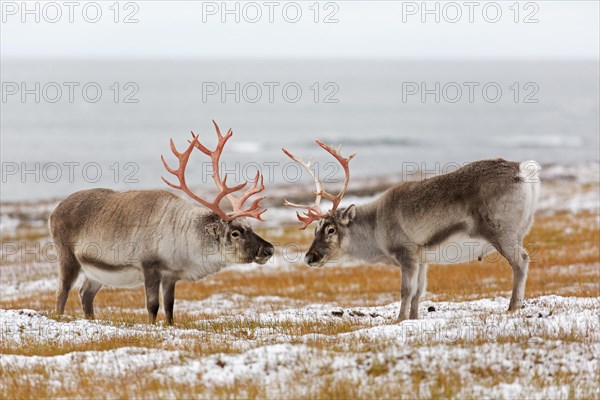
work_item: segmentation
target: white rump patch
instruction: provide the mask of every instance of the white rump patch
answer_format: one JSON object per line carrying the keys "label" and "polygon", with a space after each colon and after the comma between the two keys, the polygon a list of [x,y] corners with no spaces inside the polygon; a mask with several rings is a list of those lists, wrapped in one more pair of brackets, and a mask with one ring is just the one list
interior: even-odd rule
{"label": "white rump patch", "polygon": [[523,179],[525,183],[539,183],[539,172],[541,171],[541,167],[539,163],[533,160],[528,160],[530,161],[525,161],[520,163],[519,168],[520,170],[519,174]]}
{"label": "white rump patch", "polygon": [[535,212],[540,194],[540,186],[541,188],[539,174],[541,167],[537,162],[533,160],[521,162],[519,167],[520,171],[519,175],[523,178],[524,184],[525,203],[526,205],[523,225],[522,227],[527,231],[531,225],[532,218]]}

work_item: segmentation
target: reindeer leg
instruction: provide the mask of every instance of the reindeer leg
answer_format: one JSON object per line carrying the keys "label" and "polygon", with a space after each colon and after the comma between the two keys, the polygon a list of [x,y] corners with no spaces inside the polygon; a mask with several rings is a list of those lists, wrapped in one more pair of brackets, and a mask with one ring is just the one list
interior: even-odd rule
{"label": "reindeer leg", "polygon": [[159,268],[161,263],[155,262],[142,263],[143,268],[146,299],[146,305],[148,313],[148,320],[151,325],[155,323],[159,307],[159,291],[161,279],[160,269]]}
{"label": "reindeer leg", "polygon": [[513,286],[511,298],[509,305],[508,311],[514,311],[523,307],[524,294],[528,270],[529,256],[521,244],[521,240],[513,239],[506,239],[502,240],[499,240],[495,246],[499,253],[506,258],[513,270]]}
{"label": "reindeer leg", "polygon": [[521,246],[519,250],[519,255],[515,256],[513,261],[510,262],[513,269],[513,287],[510,304],[509,305],[509,311],[514,311],[523,308],[523,303],[525,295],[525,289],[528,271],[529,257],[526,251]]}
{"label": "reindeer leg", "polygon": [[86,277],[79,291],[80,298],[81,300],[85,318],[90,319],[94,319],[93,301],[97,293],[103,285]]}
{"label": "reindeer leg", "polygon": [[174,299],[175,287],[177,280],[173,279],[166,278],[161,281],[162,290],[163,294],[163,305],[168,325],[173,325],[173,317]]}
{"label": "reindeer leg", "polygon": [[56,309],[56,313],[62,315],[71,289],[80,272],[81,266],[79,262],[76,258],[71,249],[66,246],[58,244],[57,240],[57,251],[59,255],[59,287],[57,292]]}
{"label": "reindeer leg", "polygon": [[411,302],[417,291],[419,264],[415,262],[407,249],[403,247],[394,252],[397,263],[401,268],[401,306],[398,321],[399,322],[409,319],[409,314],[411,306]]}
{"label": "reindeer leg", "polygon": [[410,319],[418,319],[418,310],[420,299],[426,288],[427,273],[428,265],[421,262],[418,267],[419,269],[417,281],[418,286],[415,294],[411,302],[410,315]]}
{"label": "reindeer leg", "polygon": [[411,305],[411,301],[415,294],[417,289],[418,268],[418,264],[414,263],[401,265],[402,276],[401,289],[401,306],[398,321],[400,322],[409,319],[409,313]]}

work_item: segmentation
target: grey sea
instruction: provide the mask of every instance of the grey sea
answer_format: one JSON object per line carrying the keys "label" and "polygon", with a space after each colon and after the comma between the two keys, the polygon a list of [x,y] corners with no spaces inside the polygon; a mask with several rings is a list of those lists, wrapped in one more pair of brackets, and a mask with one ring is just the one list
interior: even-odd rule
{"label": "grey sea", "polygon": [[[253,177],[256,166],[262,170],[268,183],[299,182],[297,169],[289,165],[280,148],[284,147],[306,159],[313,155],[322,174],[334,176],[337,170],[330,157],[313,143],[318,138],[335,145],[343,144],[343,152],[359,152],[352,162],[352,176],[365,177],[394,174],[415,168],[444,171],[446,166],[492,157],[563,164],[599,162],[599,65],[597,61],[562,62],[554,61],[450,61],[266,60],[95,60],[3,59],[1,65],[2,96],[1,115],[2,201],[63,197],[79,189],[103,186],[121,189],[165,187],[159,176],[166,175],[159,157],[162,153],[173,165],[177,165],[169,150],[169,137],[183,150],[193,129],[210,147],[215,145],[215,133],[210,119],[215,119],[223,129],[235,129],[223,159],[232,181]],[[196,185],[210,185],[210,169],[206,160],[196,154],[190,164],[190,182]]]}

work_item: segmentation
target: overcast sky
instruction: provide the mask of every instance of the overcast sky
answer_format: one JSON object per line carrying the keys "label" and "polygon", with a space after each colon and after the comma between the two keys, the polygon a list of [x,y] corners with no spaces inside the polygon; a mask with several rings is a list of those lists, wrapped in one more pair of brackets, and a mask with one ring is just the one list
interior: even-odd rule
{"label": "overcast sky", "polygon": [[[516,9],[513,1],[480,2],[470,7],[460,0],[448,6],[445,2],[428,2],[429,10],[439,9],[439,22],[435,22],[436,14],[422,14],[422,2],[380,1],[349,1],[321,2],[316,8],[313,1],[295,2],[228,2],[227,8],[234,13],[223,14],[223,2],[161,1],[139,1],[120,4],[118,18],[111,1],[94,3],[83,11],[84,1],[71,10],[73,22],[69,22],[69,7],[59,0],[60,18],[55,7],[39,2],[39,12],[34,10],[34,3],[28,6],[34,14],[25,14],[20,2],[2,1],[1,57],[26,56],[97,57],[191,57],[214,58],[232,57],[423,58],[599,58],[599,1],[549,1],[521,2]],[[96,4],[100,4],[101,16],[96,17]],[[123,23],[127,16],[138,23]],[[324,23],[326,16],[332,23]],[[99,18],[97,23],[87,22]]]}

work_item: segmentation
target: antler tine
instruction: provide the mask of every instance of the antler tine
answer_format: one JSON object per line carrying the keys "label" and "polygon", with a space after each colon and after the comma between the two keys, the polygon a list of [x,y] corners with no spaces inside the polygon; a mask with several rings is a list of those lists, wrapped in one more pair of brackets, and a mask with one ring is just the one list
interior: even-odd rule
{"label": "antler tine", "polygon": [[[247,216],[263,220],[259,217],[267,210],[260,211],[260,201],[264,199],[265,197],[255,200],[249,208],[243,209],[245,203],[251,196],[264,191],[264,178],[258,170],[252,186],[248,188],[246,192],[238,198],[237,198],[231,194],[227,196],[228,199],[231,204],[235,218],[242,216]],[[229,129],[225,135],[223,136],[217,123],[213,119],[213,123],[219,139],[219,143],[216,151],[219,151],[219,157],[225,144],[233,134],[232,129]],[[258,188],[258,181],[260,177],[261,184]],[[240,189],[246,186],[248,182],[245,182]]]}
{"label": "antler tine", "polygon": [[193,199],[211,210],[222,218],[227,218],[227,216],[219,206],[219,196],[213,202],[209,202],[199,197],[188,188],[185,177],[185,170],[191,154],[199,137],[194,135],[194,139],[183,153],[177,150],[172,139],[170,141],[172,153],[177,157],[180,166],[176,169],[170,168],[162,155],[161,154],[161,159],[167,171],[177,177],[179,181],[179,186],[167,181],[164,177],[160,176],[164,182],[171,187],[176,189],[181,190]]}
{"label": "antler tine", "polygon": [[[260,205],[251,206],[247,209],[243,209],[244,203],[251,196],[264,190],[264,180],[258,171],[254,183],[241,197],[237,198],[232,194],[242,189],[249,183],[246,182],[232,188],[225,196],[231,204],[233,211],[229,216],[230,219],[246,216],[256,218],[260,220],[260,215],[265,211],[259,211]],[[198,142],[196,147],[211,157],[213,169],[213,178],[217,186],[222,190],[229,189],[226,184],[227,178],[227,173],[221,181],[219,170],[219,163],[222,152],[227,141],[232,137],[233,132],[230,128],[224,136],[223,136],[217,123],[212,120],[218,138],[218,142],[214,151],[209,150]],[[261,184],[258,188],[258,180],[259,176],[261,180]]]}
{"label": "antler tine", "polygon": [[299,221],[303,223],[300,229],[303,230],[313,221],[314,221],[327,216],[323,214],[320,208],[321,194],[323,191],[322,184],[314,172],[311,168],[312,159],[305,163],[301,158],[294,155],[285,149],[281,149],[286,155],[305,169],[313,179],[316,186],[316,192],[314,192],[316,196],[315,203],[311,205],[303,205],[289,202],[288,200],[284,200],[284,205],[291,207],[308,210],[302,214],[298,212],[296,213]]}
{"label": "antler tine", "polygon": [[[353,153],[345,158],[341,154],[341,145],[336,149],[326,144],[319,140],[316,140],[316,143],[336,158],[340,163],[344,169],[345,173],[345,179],[341,190],[337,195],[333,195],[325,191],[322,184],[317,178],[311,168],[311,159],[307,164],[300,158],[292,154],[285,149],[282,149],[285,154],[293,160],[305,168],[313,178],[317,187],[315,204],[311,205],[304,205],[293,203],[285,200],[284,205],[292,207],[307,210],[303,213],[296,212],[299,221],[302,222],[301,230],[305,229],[311,222],[322,218],[326,218],[334,214],[338,207],[346,191],[349,181],[350,176],[349,171],[349,162],[357,153]],[[319,205],[322,197],[332,202],[332,209],[326,213],[322,213]]]}
{"label": "antler tine", "polygon": [[177,150],[173,140],[174,139],[170,138],[170,146],[171,150],[175,155],[176,157],[180,157],[181,155],[181,153]]}
{"label": "antler tine", "polygon": [[337,195],[333,195],[329,193],[322,190],[321,195],[332,202],[332,208],[328,214],[333,215],[337,209],[347,189],[349,182],[350,174],[349,167],[349,163],[352,158],[356,155],[356,151],[347,157],[343,157],[341,154],[341,144],[335,149],[319,140],[316,140],[316,143],[325,150],[337,159],[343,167],[345,173],[345,177],[344,182],[340,191]]}
{"label": "antler tine", "polygon": [[[264,189],[264,178],[258,169],[255,177],[253,183],[239,199],[236,199],[236,203],[241,207],[246,200],[253,195],[262,192]],[[258,182],[260,178],[260,187],[258,187]]]}
{"label": "antler tine", "polygon": [[[223,140],[223,136],[222,135],[219,127],[215,121],[216,120],[212,120],[213,124],[215,127],[219,140]],[[231,127],[226,134],[226,139],[224,139],[224,143],[225,142],[231,137],[233,133]]]}
{"label": "antler tine", "polygon": [[[164,156],[161,155],[161,159],[165,168],[166,168],[168,172],[175,175],[178,172],[170,167],[169,166],[164,157]],[[166,181],[165,179],[161,177],[162,179]]]}
{"label": "antler tine", "polygon": [[196,148],[197,148],[205,154],[210,156],[211,152],[204,146],[198,141],[199,135],[194,134],[194,133],[192,130],[191,133],[193,140],[188,140],[188,143],[191,143],[195,141],[195,144]]}
{"label": "antler tine", "polygon": [[[316,206],[320,212],[320,205],[321,197],[320,193],[323,187],[321,181],[317,177],[313,170],[311,168],[312,158],[307,162],[305,163],[302,158],[295,156],[285,149],[282,149],[285,154],[293,160],[302,166],[309,174],[312,177],[316,187],[316,193],[315,191],[316,197],[315,204],[312,206],[304,206],[300,208],[312,207],[311,208]],[[289,202],[288,202],[290,204],[294,204]]]}
{"label": "antler tine", "polygon": [[303,230],[307,228],[310,223],[321,218],[322,218],[320,214],[318,215],[309,210],[309,211],[303,214],[303,215],[296,211],[296,215],[299,221],[302,222],[302,226],[298,229]]}
{"label": "antler tine", "polygon": [[[264,200],[267,197],[256,198],[248,208],[243,209],[244,204],[250,197],[263,191],[264,191],[264,177],[258,170],[257,172],[252,185],[238,198],[232,195],[228,197],[228,198],[232,205],[234,212],[232,216],[238,217],[243,216],[247,216],[262,220],[260,217],[266,210],[260,210],[260,201]],[[260,186],[257,185],[260,179]],[[248,183],[246,182],[244,186]]]}
{"label": "antler tine", "polygon": [[[250,186],[243,195],[238,198],[232,196],[231,200],[234,212],[231,216],[232,218],[236,218],[244,216],[255,218],[263,222],[261,215],[267,210],[265,209],[261,210],[260,202],[267,197],[261,197],[254,200],[248,208],[243,209],[243,204],[253,195],[262,192],[264,189],[264,177],[258,170],[251,188]],[[260,188],[258,184],[260,178]]]}
{"label": "antler tine", "polygon": [[223,137],[216,122],[213,119],[212,121],[217,131],[218,141],[217,145],[214,151],[211,151],[203,145],[196,139],[199,137],[192,132],[192,136],[196,144],[196,147],[211,158],[213,169],[213,179],[219,188],[221,190],[223,182],[220,178],[219,171],[219,160],[225,145],[229,139],[233,135],[233,131],[229,129],[226,135]]}
{"label": "antler tine", "polygon": [[230,215],[231,218],[246,217],[251,217],[263,221],[261,217],[264,212],[266,212],[266,209],[260,209],[260,202],[267,197],[261,197],[254,200],[250,206],[246,209],[237,211]]}
{"label": "antler tine", "polygon": [[[251,196],[264,190],[264,181],[261,174],[258,172],[253,185],[238,199],[232,195],[247,186],[248,181],[231,187],[227,185],[227,173],[222,180],[219,173],[219,160],[226,143],[233,134],[233,132],[230,128],[224,137],[214,119],[213,123],[217,132],[218,142],[214,151],[210,150],[200,143],[199,136],[191,132],[192,140],[188,140],[189,145],[186,151],[182,153],[177,150],[172,139],[170,143],[172,151],[179,161],[179,169],[170,168],[162,155],[161,158],[164,165],[168,172],[176,176],[179,180],[180,184],[176,185],[161,177],[166,184],[173,188],[181,190],[200,203],[215,212],[222,220],[227,221],[244,216],[255,218],[261,220],[261,215],[267,210],[260,210],[260,202],[264,197],[254,201],[248,209],[242,209],[244,202]],[[213,169],[213,179],[220,192],[211,203],[194,194],[187,186],[185,179],[185,169],[191,153],[195,147],[211,158]],[[226,197],[233,206],[233,212],[228,215],[224,210],[220,208],[220,201]],[[258,187],[258,182],[259,176],[261,181],[260,187]]]}

